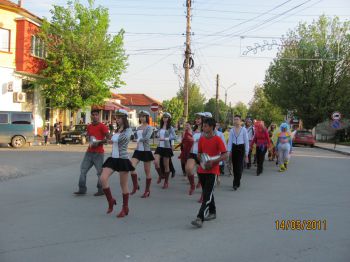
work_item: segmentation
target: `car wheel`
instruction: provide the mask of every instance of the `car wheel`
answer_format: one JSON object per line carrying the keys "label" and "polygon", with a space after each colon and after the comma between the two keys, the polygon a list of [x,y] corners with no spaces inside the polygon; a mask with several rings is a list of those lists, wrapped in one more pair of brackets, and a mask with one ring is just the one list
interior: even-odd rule
{"label": "car wheel", "polygon": [[16,148],[20,148],[24,146],[26,142],[27,141],[23,138],[25,137],[20,136],[16,136],[12,138],[11,143],[12,147]]}
{"label": "car wheel", "polygon": [[86,138],[84,135],[81,139],[81,143],[83,146],[86,142]]}

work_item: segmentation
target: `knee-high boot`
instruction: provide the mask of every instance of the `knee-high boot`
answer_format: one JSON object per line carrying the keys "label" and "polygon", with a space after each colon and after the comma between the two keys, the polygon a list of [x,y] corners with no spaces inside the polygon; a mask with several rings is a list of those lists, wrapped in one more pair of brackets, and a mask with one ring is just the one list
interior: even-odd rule
{"label": "knee-high boot", "polygon": [[131,173],[131,176],[133,185],[133,189],[131,193],[130,193],[131,195],[135,194],[137,190],[139,190],[138,180],[137,175],[136,173]]}
{"label": "knee-high boot", "polygon": [[163,177],[164,176],[162,172],[161,168],[155,168],[158,174],[158,177],[157,184],[160,184]]}
{"label": "knee-high boot", "polygon": [[128,203],[129,197],[129,193],[125,194],[123,194],[123,204],[122,209],[118,215],[116,216],[119,218],[121,218],[127,216],[129,212]]}
{"label": "knee-high boot", "polygon": [[168,183],[170,172],[165,172],[165,180],[162,188],[165,189],[169,188],[168,187]]}
{"label": "knee-high boot", "polygon": [[103,191],[105,194],[109,206],[107,212],[106,212],[107,214],[112,212],[113,210],[113,206],[117,204],[116,201],[117,200],[113,198],[109,187],[108,188],[104,188]]}
{"label": "knee-high boot", "polygon": [[146,198],[150,196],[150,190],[151,180],[153,179],[149,178],[146,178],[146,186],[144,194],[140,197],[145,198]]}

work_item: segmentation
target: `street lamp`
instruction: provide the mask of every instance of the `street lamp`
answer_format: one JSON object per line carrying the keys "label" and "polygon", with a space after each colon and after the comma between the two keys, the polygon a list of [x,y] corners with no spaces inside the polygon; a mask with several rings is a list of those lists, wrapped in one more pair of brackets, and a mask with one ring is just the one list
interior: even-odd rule
{"label": "street lamp", "polygon": [[232,84],[228,87],[227,88],[223,87],[225,91],[225,107],[227,104],[227,93],[229,89],[235,85],[237,84],[235,83]]}

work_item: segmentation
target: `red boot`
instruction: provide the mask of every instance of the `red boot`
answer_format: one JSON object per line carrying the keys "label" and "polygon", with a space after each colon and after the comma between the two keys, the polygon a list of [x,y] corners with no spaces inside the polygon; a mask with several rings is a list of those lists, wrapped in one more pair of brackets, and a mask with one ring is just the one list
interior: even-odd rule
{"label": "red boot", "polygon": [[162,188],[165,189],[167,189],[169,185],[168,186],[168,181],[170,173],[171,172],[166,172],[165,175],[165,180]]}
{"label": "red boot", "polygon": [[192,195],[195,190],[195,186],[194,175],[189,175],[188,177],[189,183],[190,181],[190,186],[189,195]]}
{"label": "red boot", "polygon": [[157,184],[160,184],[163,177],[163,175],[161,169],[162,168],[155,168],[158,174],[158,177]]}
{"label": "red boot", "polygon": [[201,188],[201,184],[199,180],[199,177],[198,179],[197,186],[196,187],[197,189]]}
{"label": "red boot", "polygon": [[119,218],[121,218],[127,216],[129,212],[128,203],[129,197],[129,193],[125,194],[123,194],[123,204],[122,209],[118,215],[116,216]]}
{"label": "red boot", "polygon": [[113,210],[113,206],[117,204],[116,201],[117,200],[113,198],[109,187],[108,188],[104,188],[103,191],[104,192],[107,199],[109,205],[108,209],[106,213],[108,214],[112,212]]}
{"label": "red boot", "polygon": [[196,202],[201,203],[203,202],[203,194],[201,194],[201,196],[199,200]]}
{"label": "red boot", "polygon": [[146,178],[146,186],[144,194],[140,197],[143,198],[148,198],[150,195],[150,190],[151,180],[153,179],[149,178]]}
{"label": "red boot", "polygon": [[139,190],[138,180],[137,175],[136,173],[131,173],[131,176],[133,185],[133,189],[131,193],[130,193],[131,195],[135,194],[137,190]]}

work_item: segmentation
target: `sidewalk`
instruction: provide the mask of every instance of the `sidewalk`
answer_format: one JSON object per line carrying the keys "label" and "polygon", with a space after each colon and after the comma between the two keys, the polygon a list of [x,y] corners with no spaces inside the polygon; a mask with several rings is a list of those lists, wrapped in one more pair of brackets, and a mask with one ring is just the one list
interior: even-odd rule
{"label": "sidewalk", "polygon": [[317,142],[315,145],[316,148],[318,148],[334,152],[346,155],[350,155],[350,146],[340,145],[337,144],[335,148],[333,143],[327,143]]}

